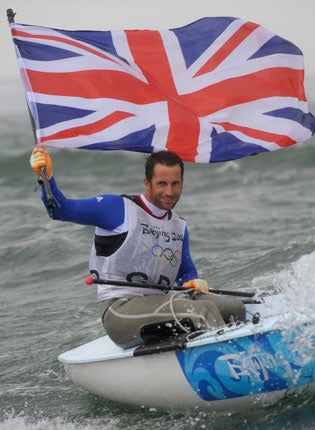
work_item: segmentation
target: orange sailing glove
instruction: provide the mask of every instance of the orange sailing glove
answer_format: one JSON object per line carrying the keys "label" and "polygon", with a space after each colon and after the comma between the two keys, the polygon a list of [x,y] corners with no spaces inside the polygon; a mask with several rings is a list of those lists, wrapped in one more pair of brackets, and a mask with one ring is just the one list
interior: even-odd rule
{"label": "orange sailing glove", "polygon": [[209,292],[210,288],[210,284],[206,281],[202,279],[195,279],[188,281],[182,285],[186,288],[194,288],[196,293],[205,293]]}
{"label": "orange sailing glove", "polygon": [[52,175],[52,160],[50,156],[46,150],[42,147],[40,148],[36,147],[32,152],[30,159],[30,163],[31,167],[38,176],[41,176],[41,169],[43,166],[46,170],[47,175],[48,179],[51,179]]}

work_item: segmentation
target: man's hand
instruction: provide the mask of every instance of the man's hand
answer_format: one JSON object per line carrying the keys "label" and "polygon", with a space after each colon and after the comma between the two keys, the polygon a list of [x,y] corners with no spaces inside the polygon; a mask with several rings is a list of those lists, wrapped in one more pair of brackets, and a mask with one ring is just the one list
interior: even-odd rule
{"label": "man's hand", "polygon": [[182,285],[186,288],[194,288],[196,293],[205,293],[209,292],[210,288],[210,284],[206,281],[202,279],[195,279],[188,281]]}
{"label": "man's hand", "polygon": [[39,176],[41,176],[41,168],[44,167],[46,171],[48,179],[51,179],[52,175],[52,160],[50,156],[46,150],[42,147],[40,148],[36,147],[33,151],[30,158],[30,163],[31,167],[35,173]]}

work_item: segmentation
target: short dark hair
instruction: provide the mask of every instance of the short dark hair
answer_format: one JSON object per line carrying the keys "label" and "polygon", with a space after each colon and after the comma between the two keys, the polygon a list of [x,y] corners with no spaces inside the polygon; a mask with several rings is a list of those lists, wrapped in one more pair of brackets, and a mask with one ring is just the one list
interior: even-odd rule
{"label": "short dark hair", "polygon": [[182,160],[176,153],[164,150],[162,150],[151,154],[147,157],[145,165],[145,176],[147,180],[151,181],[153,177],[154,168],[156,164],[160,164],[171,167],[172,166],[179,165],[181,170],[181,177],[183,180],[184,170],[184,165]]}

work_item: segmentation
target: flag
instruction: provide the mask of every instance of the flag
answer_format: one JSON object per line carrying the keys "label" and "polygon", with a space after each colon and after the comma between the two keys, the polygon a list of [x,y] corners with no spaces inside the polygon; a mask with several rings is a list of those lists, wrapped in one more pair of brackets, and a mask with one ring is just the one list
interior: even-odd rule
{"label": "flag", "polygon": [[225,161],[286,147],[309,139],[315,131],[315,117],[309,112],[304,90],[304,64],[302,52],[293,44],[257,24],[233,17],[204,18],[180,28],[160,30],[72,31],[12,23],[11,29],[29,107],[34,121],[38,143],[61,148],[75,148],[97,150],[124,150],[150,153],[165,149],[179,154],[184,161],[208,163]]}

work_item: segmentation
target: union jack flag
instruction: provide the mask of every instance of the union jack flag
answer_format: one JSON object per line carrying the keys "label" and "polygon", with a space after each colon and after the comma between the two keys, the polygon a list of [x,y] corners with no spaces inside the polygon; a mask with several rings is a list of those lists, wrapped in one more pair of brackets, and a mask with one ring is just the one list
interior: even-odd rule
{"label": "union jack flag", "polygon": [[204,163],[225,161],[289,146],[309,139],[315,131],[315,117],[309,112],[304,90],[304,65],[302,52],[294,45],[257,24],[233,17],[203,18],[184,27],[167,30],[68,31],[13,23],[11,28],[28,103],[35,125],[38,143],[56,147],[104,150],[125,150],[143,152],[153,152],[164,149],[178,153],[183,160]]}

